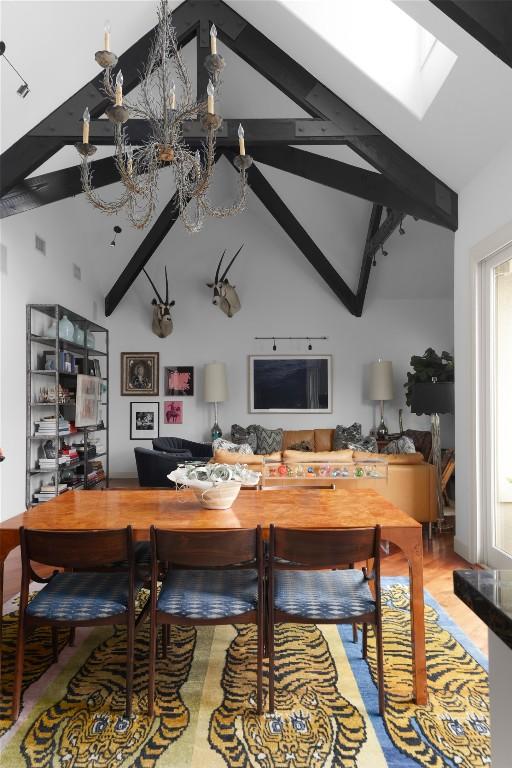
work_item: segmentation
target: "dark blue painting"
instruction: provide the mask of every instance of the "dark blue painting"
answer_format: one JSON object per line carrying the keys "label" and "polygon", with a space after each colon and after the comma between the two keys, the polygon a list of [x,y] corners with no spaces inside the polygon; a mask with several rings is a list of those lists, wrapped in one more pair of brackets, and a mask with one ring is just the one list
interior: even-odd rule
{"label": "dark blue painting", "polygon": [[329,412],[331,408],[330,390],[331,386],[331,356],[284,357],[263,357],[255,356],[250,358],[251,388],[251,411],[312,412]]}

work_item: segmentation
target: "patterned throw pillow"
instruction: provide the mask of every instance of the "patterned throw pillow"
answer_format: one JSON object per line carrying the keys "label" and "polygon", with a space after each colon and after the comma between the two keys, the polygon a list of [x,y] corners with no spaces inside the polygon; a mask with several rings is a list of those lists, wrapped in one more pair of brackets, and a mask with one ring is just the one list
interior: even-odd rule
{"label": "patterned throw pillow", "polygon": [[248,454],[253,454],[254,452],[249,444],[239,444],[228,441],[222,438],[218,438],[213,441],[212,446],[214,454],[216,451],[223,450],[233,453]]}
{"label": "patterned throw pillow", "polygon": [[314,449],[311,443],[304,440],[288,446],[288,450],[295,450],[307,452],[313,452]]}
{"label": "patterned throw pillow", "polygon": [[268,454],[282,450],[283,436],[283,431],[281,428],[273,430],[265,428],[259,425],[255,425],[254,424],[257,438],[257,454]]}
{"label": "patterned throw pillow", "polygon": [[403,436],[395,440],[390,441],[387,446],[386,445],[381,453],[388,454],[408,454],[415,453],[416,449],[414,444],[411,438]]}
{"label": "patterned throw pillow", "polygon": [[333,449],[338,450],[349,449],[374,453],[378,453],[378,447],[376,438],[370,435],[363,437],[360,423],[355,423],[348,427],[341,425],[337,425],[333,439]]}
{"label": "patterned throw pillow", "polygon": [[232,442],[238,445],[247,444],[251,447],[253,453],[256,453],[257,447],[257,437],[255,431],[249,428],[245,428],[237,424],[233,424],[231,428],[231,438]]}

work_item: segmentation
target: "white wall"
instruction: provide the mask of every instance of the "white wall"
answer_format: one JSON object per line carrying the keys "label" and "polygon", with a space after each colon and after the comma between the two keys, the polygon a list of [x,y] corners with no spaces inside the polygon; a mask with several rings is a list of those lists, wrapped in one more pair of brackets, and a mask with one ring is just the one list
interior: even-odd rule
{"label": "white wall", "polygon": [[[360,420],[366,432],[375,422],[374,404],[364,397],[365,366],[379,357],[393,360],[395,373],[395,400],[387,405],[387,420],[390,430],[398,429],[398,407],[404,407],[404,425],[428,428],[428,419],[412,416],[405,404],[402,386],[411,356],[428,348],[453,349],[452,259],[453,235],[435,226],[406,219],[406,236],[393,235],[386,247],[390,255],[380,258],[371,276],[363,318],[351,316],[251,192],[247,211],[230,220],[209,220],[201,233],[189,236],[178,222],[148,264],[151,276],[161,286],[164,264],[168,265],[172,298],[176,298],[173,335],[162,341],[151,333],[151,306],[152,290],[144,276],[140,276],[110,319],[103,316],[103,298],[144,236],[124,223],[115,250],[108,247],[114,221],[94,210],[80,197],[2,221],[1,240],[7,250],[7,266],[2,285],[2,444],[9,456],[1,471],[10,478],[3,488],[2,515],[8,517],[24,507],[25,423],[25,303],[30,302],[59,302],[90,318],[96,301],[98,309],[97,321],[111,330],[111,472],[118,475],[134,473],[133,443],[129,438],[129,397],[120,397],[119,356],[122,351],[159,351],[161,369],[159,402],[164,403],[163,368],[167,365],[195,365],[196,375],[195,397],[184,398],[184,425],[161,427],[161,435],[172,434],[198,439],[207,438],[212,419],[211,407],[202,401],[202,366],[215,358],[228,364],[230,398],[220,412],[221,424],[226,431],[234,421],[244,424],[256,422],[285,427],[331,426]],[[247,354],[272,351],[270,343],[255,342],[253,337],[273,335],[328,336],[329,340],[314,345],[314,352],[332,353],[334,365],[334,413],[327,415],[249,415],[247,404]],[[350,284],[354,281],[360,261],[370,208],[368,204],[294,178],[285,179],[281,171],[263,170]],[[212,305],[208,282],[224,247],[233,253],[243,241],[245,245],[231,276],[238,288],[243,310],[230,320]],[[232,169],[220,166],[216,183],[220,196],[228,197],[234,189]],[[47,242],[46,258],[34,250],[34,236],[37,231]],[[278,352],[304,352],[306,348],[295,343],[282,343]],[[443,429],[447,444],[451,443],[452,420],[447,416]],[[73,261],[82,268],[82,282],[77,282],[71,274]],[[166,203],[170,189],[163,184],[160,207]],[[104,191],[106,197],[116,194],[115,186]]]}

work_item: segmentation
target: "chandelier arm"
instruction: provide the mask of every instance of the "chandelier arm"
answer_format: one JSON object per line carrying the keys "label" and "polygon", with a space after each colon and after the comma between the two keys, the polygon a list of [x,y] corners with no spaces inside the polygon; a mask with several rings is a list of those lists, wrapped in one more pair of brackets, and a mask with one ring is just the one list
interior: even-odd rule
{"label": "chandelier arm", "polygon": [[247,201],[247,186],[246,171],[242,169],[239,173],[239,192],[237,201],[230,206],[222,207],[213,206],[206,195],[204,196],[203,203],[205,211],[208,215],[220,218],[225,218],[235,214],[245,209]]}
{"label": "chandelier arm", "polygon": [[92,186],[92,178],[93,174],[89,164],[87,158],[83,158],[81,164],[81,176],[82,186],[87,198],[91,204],[109,215],[117,213],[123,209],[129,201],[130,196],[127,191],[116,200],[108,202],[99,196]]}

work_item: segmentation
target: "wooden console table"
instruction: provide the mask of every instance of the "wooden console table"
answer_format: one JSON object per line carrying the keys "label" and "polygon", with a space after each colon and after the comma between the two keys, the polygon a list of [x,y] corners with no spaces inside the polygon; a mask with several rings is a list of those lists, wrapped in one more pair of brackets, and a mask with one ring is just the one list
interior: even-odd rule
{"label": "wooden console table", "polygon": [[173,529],[198,529],[254,527],[259,524],[267,531],[271,523],[292,527],[360,527],[382,525],[382,539],[395,543],[403,552],[409,563],[412,654],[415,701],[419,704],[427,703],[423,585],[422,525],[371,489],[304,490],[290,488],[257,492],[242,491],[231,510],[208,510],[200,507],[191,491],[143,490],[71,491],[0,523],[0,597],[3,603],[3,570],[5,558],[19,543],[19,526],[48,530],[115,529],[133,525],[135,540],[149,540],[150,525]]}

